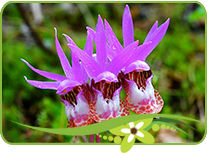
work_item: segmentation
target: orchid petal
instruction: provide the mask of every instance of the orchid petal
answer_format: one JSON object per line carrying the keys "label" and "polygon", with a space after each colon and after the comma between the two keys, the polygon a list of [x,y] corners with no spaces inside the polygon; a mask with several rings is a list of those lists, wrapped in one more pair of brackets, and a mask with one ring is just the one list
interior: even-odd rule
{"label": "orchid petal", "polygon": [[126,5],[123,15],[122,24],[123,35],[124,47],[126,47],[134,41],[134,36],[133,25],[133,21],[131,15],[130,10],[128,5]]}
{"label": "orchid petal", "polygon": [[35,72],[49,79],[56,80],[57,81],[61,81],[66,79],[66,77],[58,74],[48,72],[39,70],[40,69],[37,69],[30,65],[26,60],[22,59],[21,59],[23,62]]}
{"label": "orchid petal", "polygon": [[97,76],[98,77],[94,79],[96,83],[97,82],[98,82],[102,80],[105,80],[109,82],[118,82],[117,76],[110,72],[106,71],[102,73]]}
{"label": "orchid petal", "polygon": [[67,40],[68,43],[73,45],[77,45],[75,43],[68,35],[64,34],[63,35]]}
{"label": "orchid petal", "polygon": [[[72,78],[75,79],[80,82],[87,80],[87,78],[86,80],[87,76],[85,70],[81,67],[78,57],[72,52],[71,51],[72,66]],[[68,36],[65,34],[63,34],[66,38],[69,44],[76,46],[77,46],[73,40]]]}
{"label": "orchid petal", "polygon": [[105,24],[106,36],[109,44],[112,49],[116,51],[121,51],[123,49],[122,45],[121,45],[112,29],[107,21],[108,20],[104,20]]}
{"label": "orchid petal", "polygon": [[[74,79],[82,83],[87,82],[88,78],[88,77],[84,69],[81,65],[79,61],[79,58],[72,52],[71,51],[72,66],[72,75],[73,79]],[[76,46],[77,46],[73,40],[68,36],[65,34],[63,34],[66,38],[69,44]]]}
{"label": "orchid petal", "polygon": [[87,31],[90,33],[93,40],[95,39],[95,33],[96,33],[92,28],[88,27],[86,27]]}
{"label": "orchid petal", "polygon": [[115,50],[111,49],[111,48],[107,43],[106,48],[107,56],[110,61],[115,57],[116,57],[117,53],[113,51]]}
{"label": "orchid petal", "polygon": [[143,71],[147,71],[151,69],[150,68],[149,66],[146,62],[138,60],[132,63],[128,66],[125,68],[124,73],[125,74],[126,74],[135,70]]}
{"label": "orchid petal", "polygon": [[157,30],[158,26],[158,21],[156,21],[148,33],[145,39],[144,43],[148,42],[152,34]]}
{"label": "orchid petal", "polygon": [[96,45],[96,49],[97,61],[100,65],[102,67],[106,64],[107,60],[106,49],[105,45],[106,47],[106,40],[104,28],[103,22],[100,15],[98,16],[98,20],[96,28],[95,41]]}
{"label": "orchid petal", "polygon": [[167,30],[169,23],[170,19],[168,18],[166,22],[161,25],[151,36],[149,40],[150,41],[152,41],[152,44],[143,52],[142,53],[140,56],[140,60],[143,60],[144,61],[147,57],[158,44],[163,38]]}
{"label": "orchid petal", "polygon": [[60,95],[65,94],[69,91],[73,89],[75,87],[79,85],[81,85],[81,83],[79,83],[79,82],[67,79],[67,80],[62,81],[59,85],[57,89],[57,92],[56,93]]}
{"label": "orchid petal", "polygon": [[97,122],[98,122],[121,116],[122,112],[121,104],[120,93],[122,88],[121,86],[113,92],[112,97],[113,98],[104,98],[103,89],[107,88],[105,89],[109,92],[112,89],[108,89],[108,86],[104,87],[106,88],[102,87],[101,90],[100,90],[93,88],[94,91],[96,91],[95,101],[95,105],[91,108],[94,108],[95,119],[93,119]]}
{"label": "orchid petal", "polygon": [[76,73],[79,75],[79,80],[76,80],[82,83],[83,84],[88,82],[88,76],[83,66],[80,64],[80,68],[79,72]]}
{"label": "orchid petal", "polygon": [[76,97],[77,104],[73,106],[69,103],[68,102],[68,101],[61,98],[61,99],[65,104],[65,112],[69,123],[69,127],[79,127],[88,125],[92,123],[91,117],[90,114],[90,110],[89,105],[84,96],[83,91],[81,91]]}
{"label": "orchid petal", "polygon": [[115,74],[115,75],[119,75],[118,74],[122,68],[126,65],[129,59],[133,57],[130,56],[132,55],[134,50],[138,47],[138,41],[136,41],[132,43],[128,46],[113,59],[112,60],[108,65],[107,70],[108,70]]}
{"label": "orchid petal", "polygon": [[153,43],[151,42],[153,41],[148,42],[144,44],[141,45],[133,51],[130,52],[134,52],[132,54],[134,55],[132,56],[131,57],[128,61],[126,65],[127,66],[128,66],[133,62],[138,61],[136,60],[141,60],[142,59],[142,55],[147,49],[148,51],[149,46]]}
{"label": "orchid petal", "polygon": [[92,56],[93,54],[93,42],[92,35],[94,35],[90,33],[92,32],[88,30],[87,33],[87,37],[84,49],[85,52],[88,53],[89,56]]}
{"label": "orchid petal", "polygon": [[70,77],[71,75],[71,67],[68,60],[63,51],[58,40],[57,36],[57,32],[56,28],[54,28],[55,30],[55,38],[56,48],[61,64],[63,69],[67,77]]}
{"label": "orchid petal", "polygon": [[52,89],[56,90],[59,85],[59,82],[46,82],[42,81],[28,80],[26,76],[24,76],[25,80],[30,84],[33,86],[34,86],[41,89]]}
{"label": "orchid petal", "polygon": [[85,69],[89,76],[89,77],[94,78],[103,71],[100,68],[98,63],[91,57],[85,52],[76,46],[70,45],[68,45],[72,51],[73,52],[78,56],[81,61],[81,63]]}

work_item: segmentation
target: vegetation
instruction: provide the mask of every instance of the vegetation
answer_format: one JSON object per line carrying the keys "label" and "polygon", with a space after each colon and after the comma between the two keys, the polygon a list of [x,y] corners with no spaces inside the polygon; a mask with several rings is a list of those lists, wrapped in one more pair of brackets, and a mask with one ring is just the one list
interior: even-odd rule
{"label": "vegetation", "polygon": [[[30,62],[34,67],[51,72],[63,74],[56,52],[54,40],[54,26],[58,31],[58,36],[61,44],[67,56],[70,60],[70,51],[64,38],[61,34],[64,33],[70,35],[77,45],[83,48],[86,40],[86,25],[95,28],[98,14],[107,19],[111,25],[120,41],[122,42],[122,35],[121,20],[125,4],[48,4],[40,4],[41,12],[31,12],[31,4],[11,4],[7,5],[3,12],[3,31],[3,48],[2,59],[3,67],[2,71],[3,83],[3,135],[7,141],[12,142],[85,142],[85,137],[75,138],[76,140],[71,136],[63,136],[44,133],[20,127],[10,121],[15,121],[35,126],[58,128],[63,128],[67,126],[67,122],[64,109],[64,105],[54,91],[37,89],[28,84],[24,79],[25,74],[29,79],[40,80],[46,80],[32,71],[19,59],[23,58]],[[150,65],[154,75],[153,82],[155,89],[158,89],[165,103],[164,107],[161,113],[183,115],[201,120],[202,124],[188,123],[197,129],[184,128],[188,134],[176,133],[176,136],[185,142],[193,142],[200,141],[204,133],[205,111],[204,103],[205,73],[204,59],[205,55],[204,29],[205,23],[204,18],[205,10],[197,4],[172,4],[164,3],[162,4],[129,4],[134,21],[135,31],[135,39],[138,39],[142,43],[148,31],[157,19],[162,24],[169,16],[170,20],[170,25],[164,38],[147,59],[147,63]],[[158,132],[156,141],[163,142]],[[37,20],[37,13],[42,15],[42,19]],[[170,131],[165,137],[170,136]],[[181,128],[185,126],[180,125]]]}

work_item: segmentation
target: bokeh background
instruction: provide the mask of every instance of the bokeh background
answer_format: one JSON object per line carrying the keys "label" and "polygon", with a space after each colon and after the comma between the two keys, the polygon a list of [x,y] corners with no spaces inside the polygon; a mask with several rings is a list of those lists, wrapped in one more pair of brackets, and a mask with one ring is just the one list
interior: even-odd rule
{"label": "bokeh background", "polygon": [[[59,97],[53,90],[42,90],[31,86],[25,81],[23,76],[26,75],[29,79],[40,80],[47,80],[32,71],[19,59],[24,58],[36,68],[50,72],[63,74],[59,60],[56,52],[54,40],[54,27],[58,28],[58,34],[59,40],[67,56],[70,60],[70,51],[67,46],[66,41],[61,34],[64,33],[69,35],[76,42],[79,47],[83,48],[86,40],[86,25],[95,28],[98,14],[108,20],[118,38],[122,43],[122,30],[121,26],[123,13],[125,4],[104,4],[100,3],[96,4],[72,4],[68,3],[50,4],[29,3],[25,4],[13,4],[7,5],[3,11],[2,21],[3,47],[2,60],[3,68],[2,72],[3,80],[3,135],[6,140],[10,142],[80,142],[84,143],[88,141],[88,136],[77,137],[56,135],[32,130],[20,127],[10,121],[15,121],[34,126],[54,128],[62,128],[66,127],[66,117],[64,111],[64,105],[60,102]],[[157,133],[153,134],[156,138],[156,142],[195,142],[200,141],[204,134],[205,112],[204,98],[205,82],[205,69],[204,65],[205,59],[205,44],[204,39],[205,21],[204,17],[205,11],[199,4],[191,3],[168,3],[140,4],[129,4],[134,22],[135,39],[142,43],[153,23],[158,20],[161,25],[167,18],[171,19],[169,28],[164,38],[147,59],[147,62],[151,67],[154,74],[153,82],[154,86],[160,93],[165,103],[164,107],[161,113],[166,114],[173,114],[187,116],[201,120],[201,125],[197,123],[187,123],[193,126],[196,130],[187,128],[181,125],[178,126],[186,131],[188,135],[179,132],[175,132],[168,130],[161,130]]]}

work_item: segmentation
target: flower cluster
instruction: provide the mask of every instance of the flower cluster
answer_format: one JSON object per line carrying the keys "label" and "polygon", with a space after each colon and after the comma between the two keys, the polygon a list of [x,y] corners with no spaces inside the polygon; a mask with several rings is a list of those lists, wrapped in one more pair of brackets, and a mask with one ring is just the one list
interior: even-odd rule
{"label": "flower cluster", "polygon": [[[145,61],[146,58],[162,39],[166,33],[169,23],[169,19],[159,27],[157,20],[149,32],[143,44],[139,45],[139,41],[134,41],[133,22],[128,5],[127,4],[123,14],[122,29],[123,27],[123,46],[121,45],[109,24],[106,20],[103,21],[99,14],[95,32],[92,28],[87,27],[87,37],[84,49],[80,49],[70,37],[64,34],[63,34],[67,40],[69,48],[71,49],[72,67],[66,57],[57,38],[57,31],[55,28],[55,41],[57,51],[65,76],[60,75],[39,70],[33,67],[26,61],[22,59],[33,71],[47,78],[54,80],[54,82],[50,82],[29,80],[25,77],[26,81],[30,84],[38,88],[45,89],[55,89],[61,100],[65,105],[65,110],[68,121],[68,127],[77,127],[87,125],[116,117],[129,115],[129,109],[138,114],[153,113],[159,113],[163,106],[163,101],[159,94],[153,87],[151,83],[153,76],[150,67]],[[123,88],[126,93],[125,102],[122,101],[120,97],[120,93]],[[96,54],[93,54],[93,42],[95,42]]]}

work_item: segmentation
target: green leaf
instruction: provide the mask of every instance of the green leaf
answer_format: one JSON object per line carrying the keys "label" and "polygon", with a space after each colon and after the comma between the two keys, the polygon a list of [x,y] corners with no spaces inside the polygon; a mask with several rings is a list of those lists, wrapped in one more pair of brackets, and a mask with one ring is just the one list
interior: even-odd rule
{"label": "green leaf", "polygon": [[196,129],[188,124],[185,123],[179,120],[172,119],[166,118],[160,118],[158,119],[154,119],[154,121],[159,121],[168,122],[172,122],[185,125],[185,126],[190,128],[196,130]]}
{"label": "green leaf", "polygon": [[[83,135],[87,135],[94,134],[106,131],[120,126],[130,122],[138,120],[142,120],[151,118],[156,117],[162,117],[175,118],[179,118],[185,120],[189,120],[197,122],[199,122],[199,121],[194,119],[182,116],[173,115],[161,114],[139,114],[135,115],[132,115],[116,118],[93,124],[87,126],[71,128],[47,128],[35,127],[15,122],[17,124],[28,128],[32,128],[32,129],[41,131],[49,133],[64,135],[77,135],[75,136]],[[150,123],[150,119],[149,122],[147,119],[146,125]]]}
{"label": "green leaf", "polygon": [[131,142],[128,142],[128,139],[129,135],[126,135],[123,140],[121,146],[121,152],[125,153],[129,151],[132,147],[133,146],[135,141],[135,136]]}
{"label": "green leaf", "polygon": [[140,137],[136,135],[135,137],[140,141],[146,144],[151,144],[155,142],[155,140],[153,136],[148,132],[144,130],[137,130],[143,133],[144,135],[144,137]]}

